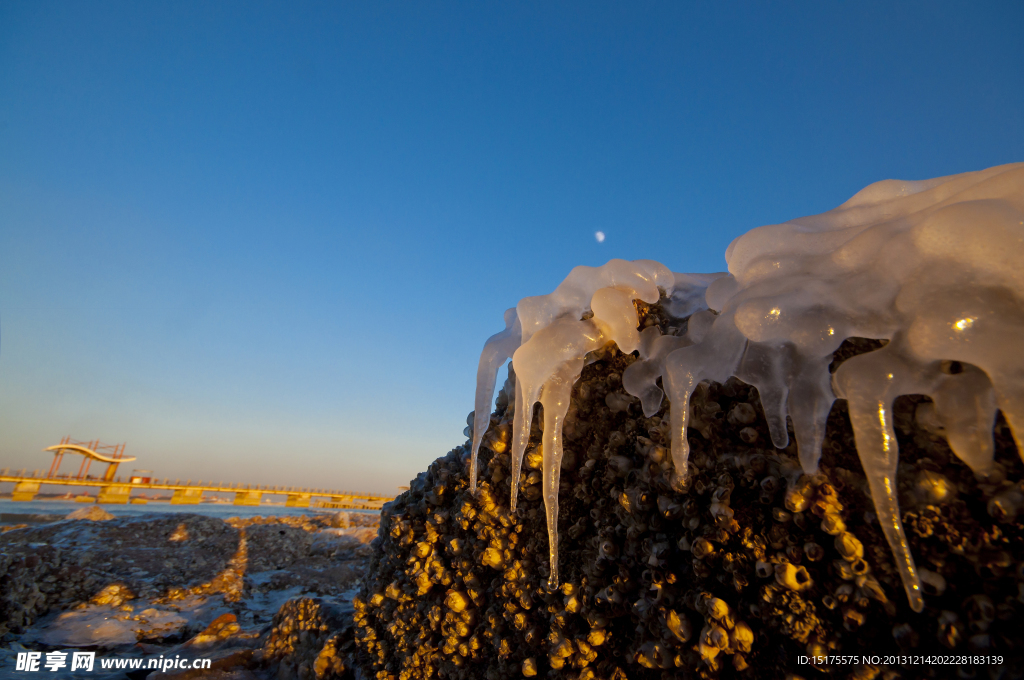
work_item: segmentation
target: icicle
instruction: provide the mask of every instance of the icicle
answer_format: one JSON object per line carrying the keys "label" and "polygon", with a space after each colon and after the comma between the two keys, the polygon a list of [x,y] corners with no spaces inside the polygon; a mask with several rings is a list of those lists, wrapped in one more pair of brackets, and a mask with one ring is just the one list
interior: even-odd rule
{"label": "icicle", "polygon": [[746,348],[747,340],[730,325],[716,323],[711,329],[700,344],[684,347],[671,352],[664,360],[663,383],[671,403],[670,414],[670,424],[672,432],[671,453],[674,465],[674,483],[681,488],[686,479],[689,448],[687,433],[690,413],[689,402],[691,395],[701,381],[706,380],[724,381],[734,374]]}
{"label": "icicle", "polygon": [[528,440],[532,423],[532,412],[535,401],[531,400],[528,407],[523,392],[523,382],[517,378],[516,387],[516,401],[512,427],[513,437],[511,452],[511,489],[510,506],[511,512],[516,512],[519,484],[523,457]]}
{"label": "icicle", "polygon": [[832,359],[832,354],[815,360],[804,360],[790,387],[788,399],[789,411],[791,417],[801,465],[805,474],[813,474],[817,472],[829,414],[835,399],[831,385],[831,376],[828,369]]}
{"label": "icicle", "polygon": [[796,350],[790,343],[772,344],[752,342],[748,344],[742,360],[736,371],[736,377],[756,387],[761,401],[773,444],[777,448],[785,448],[788,444],[787,417],[787,402],[789,395],[790,374],[792,370],[792,355]]}
{"label": "icicle", "polygon": [[517,506],[518,485],[523,456],[530,437],[534,407],[541,395],[542,388],[549,378],[556,373],[565,362],[583,358],[589,352],[594,351],[609,341],[589,319],[584,321],[561,318],[534,333],[530,340],[516,350],[512,360],[516,371],[517,381],[516,408],[513,420],[511,508],[513,512]]}
{"label": "icicle", "polygon": [[992,469],[994,454],[993,430],[997,410],[996,397],[988,376],[978,368],[970,365],[962,365],[960,374],[943,375],[936,389],[929,393],[933,400],[936,415],[945,432],[946,439],[952,451],[976,473],[985,474]]}
{"label": "icicle", "polygon": [[857,449],[865,471],[875,510],[883,532],[890,547],[899,572],[912,610],[916,612],[922,611],[924,606],[920,581],[906,538],[902,524],[896,494],[896,478],[897,456],[895,436],[891,422],[891,406],[882,401],[869,402],[856,399],[850,401],[850,416],[854,431]]}
{"label": "icicle", "polygon": [[[1019,284],[1015,292],[1010,286],[983,285],[961,280],[946,272],[932,272],[930,276],[921,277],[901,293],[901,299],[913,314],[907,332],[908,347],[916,356],[936,360],[953,360],[978,367],[989,377],[999,409],[1003,412],[1017,445],[1019,455],[1024,459],[1024,353],[1019,352],[1020,338],[1024,337],[1024,307],[1020,301],[1024,296],[1024,275],[1020,274],[1019,262],[1012,275],[1019,280],[1002,282]],[[964,250],[978,249],[977,245],[967,242],[963,234],[949,236],[948,229],[940,233]],[[995,264],[1006,257],[1004,251],[1013,252],[1012,243],[990,245]],[[1016,238],[1018,243],[1024,243],[1024,204],[1019,217],[1021,235]],[[984,279],[995,278],[989,273]]]}
{"label": "icicle", "polygon": [[665,393],[657,384],[657,378],[665,376],[665,359],[676,350],[701,342],[714,323],[716,315],[708,311],[704,299],[709,284],[728,275],[723,273],[703,275],[680,274],[675,275],[675,289],[665,305],[665,311],[680,318],[688,317],[685,336],[663,335],[656,326],[649,327],[640,333],[639,355],[640,359],[629,366],[622,374],[623,387],[628,393],[640,399],[645,417],[651,418],[659,411]]}
{"label": "icicle", "polygon": [[515,308],[509,308],[504,315],[506,329],[488,338],[485,344],[479,360],[476,387],[474,425],[470,469],[470,490],[475,493],[477,478],[477,457],[482,440],[489,425],[498,369],[511,357],[520,344],[522,332]]}
{"label": "icicle", "polygon": [[857,356],[844,363],[836,373],[835,382],[838,389],[847,400],[856,446],[869,487],[880,526],[890,547],[912,609],[919,612],[924,608],[921,585],[903,528],[896,493],[896,476],[898,460],[898,446],[892,423],[892,396],[916,385],[918,376],[890,350],[891,343],[885,349]]}
{"label": "icicle", "polygon": [[548,583],[549,589],[554,590],[559,585],[558,566],[558,495],[561,464],[563,453],[562,428],[565,416],[568,410],[573,385],[579,377],[583,366],[583,358],[567,361],[552,375],[544,385],[541,398],[544,416],[544,431],[542,443],[542,489],[544,498],[549,544],[550,573]]}
{"label": "icicle", "polygon": [[670,399],[671,456],[674,468],[673,485],[682,490],[686,481],[688,460],[690,451],[687,435],[690,413],[689,399],[700,380],[693,371],[673,370],[670,366],[665,374],[663,383]]}
{"label": "icicle", "polygon": [[644,415],[649,418],[657,414],[660,409],[664,394],[663,390],[656,384],[657,379],[663,375],[663,361],[672,351],[692,344],[687,337],[663,336],[657,326],[652,326],[641,332],[640,358],[625,369],[622,375],[622,384],[626,392],[640,399]]}

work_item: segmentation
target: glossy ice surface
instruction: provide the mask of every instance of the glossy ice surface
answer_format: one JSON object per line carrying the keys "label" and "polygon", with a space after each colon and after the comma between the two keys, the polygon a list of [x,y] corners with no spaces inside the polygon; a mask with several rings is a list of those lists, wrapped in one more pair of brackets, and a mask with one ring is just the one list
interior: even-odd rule
{"label": "glossy ice surface", "polygon": [[[544,405],[543,475],[553,582],[557,583],[557,486],[562,452],[561,429],[572,388],[589,353],[613,342],[625,353],[637,350],[640,358],[623,374],[623,384],[649,417],[659,410],[663,395],[656,382],[660,376],[671,403],[672,455],[678,481],[686,479],[690,396],[701,381],[737,377],[758,388],[775,447],[788,446],[787,418],[791,418],[802,468],[807,474],[816,471],[828,414],[836,397],[847,399],[858,450],[881,523],[914,610],[923,608],[919,579],[903,533],[895,492],[897,449],[891,414],[893,400],[901,394],[926,394],[934,400],[934,413],[954,453],[981,475],[993,465],[992,429],[997,409],[1003,412],[1020,450],[1024,452],[1024,204],[1024,162],[924,181],[887,180],[870,185],[835,210],[781,224],[756,228],[733,241],[726,252],[729,274],[674,274],[658,262],[613,260],[601,267],[576,267],[551,295],[525,298],[506,314],[506,330],[488,340],[480,360],[473,439],[472,468],[487,424],[497,369],[511,356],[518,376],[512,450],[513,479],[518,481],[535,403]],[[668,313],[688,320],[685,336],[663,336],[655,326],[639,332],[634,300],[655,303],[664,296]],[[848,359],[832,377],[828,370],[835,350],[849,336],[889,340],[882,349]],[[512,483],[512,506],[514,510],[518,485]]]}

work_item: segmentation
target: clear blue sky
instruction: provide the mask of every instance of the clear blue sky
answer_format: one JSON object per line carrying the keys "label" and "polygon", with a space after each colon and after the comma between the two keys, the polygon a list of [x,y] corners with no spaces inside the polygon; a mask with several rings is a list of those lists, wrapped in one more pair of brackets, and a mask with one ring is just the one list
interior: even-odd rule
{"label": "clear blue sky", "polygon": [[658,259],[677,271],[722,271],[727,243],[752,227],[831,209],[873,180],[927,178],[1024,160],[1024,2],[701,3],[510,3],[0,2],[0,467],[47,467],[50,456],[39,451],[64,436],[121,443],[157,475],[392,491],[462,440],[479,349],[519,297],[550,292],[575,264],[598,265],[613,257]]}

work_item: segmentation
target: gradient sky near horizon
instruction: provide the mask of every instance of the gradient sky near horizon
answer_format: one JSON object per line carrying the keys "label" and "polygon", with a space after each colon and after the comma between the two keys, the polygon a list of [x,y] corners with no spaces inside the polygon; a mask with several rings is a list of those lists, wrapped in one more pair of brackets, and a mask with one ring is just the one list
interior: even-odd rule
{"label": "gradient sky near horizon", "polygon": [[128,443],[126,452],[159,476],[391,492],[462,441],[480,348],[520,297],[550,292],[575,265],[600,265],[613,257],[658,259],[676,271],[721,271],[728,242],[751,228],[831,209],[874,180],[931,178],[1024,159],[1024,2],[691,3],[6,2],[0,3],[0,467],[47,468],[51,458],[40,451],[64,437]]}

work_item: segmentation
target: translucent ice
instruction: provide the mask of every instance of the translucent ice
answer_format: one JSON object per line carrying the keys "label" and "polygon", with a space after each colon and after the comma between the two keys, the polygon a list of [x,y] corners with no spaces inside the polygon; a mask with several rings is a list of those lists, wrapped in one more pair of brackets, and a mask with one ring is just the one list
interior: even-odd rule
{"label": "translucent ice", "polygon": [[473,440],[470,471],[470,488],[475,492],[477,475],[477,458],[480,444],[488,424],[490,415],[490,407],[494,397],[495,383],[498,370],[511,356],[520,343],[521,330],[515,307],[505,311],[506,329],[490,337],[485,344],[478,365],[473,432]]}
{"label": "translucent ice", "polygon": [[562,441],[562,424],[568,409],[573,385],[579,377],[583,366],[583,359],[573,359],[562,364],[557,370],[544,384],[541,400],[544,413],[544,432],[542,446],[542,489],[545,505],[549,546],[550,567],[549,584],[552,589],[558,586],[558,535],[557,531],[559,479],[563,452]]}
{"label": "translucent ice", "polygon": [[[638,342],[636,311],[632,302],[635,298],[650,303],[658,302],[661,290],[672,291],[674,276],[664,265],[651,261],[612,260],[600,267],[579,266],[549,295],[523,298],[514,310],[506,311],[506,330],[488,339],[481,357],[478,371],[471,466],[471,486],[475,488],[476,457],[487,425],[497,369],[511,355],[517,374],[517,389],[512,451],[513,479],[511,506],[515,509],[522,460],[529,438],[534,406],[539,400],[545,382],[559,371],[563,363],[579,358],[613,340],[630,347]],[[591,319],[583,320],[582,316],[589,311],[594,312]]]}
{"label": "translucent ice", "polygon": [[[641,357],[623,375],[623,386],[640,400],[645,414],[656,413],[663,399],[659,376],[671,402],[672,452],[677,481],[686,478],[689,399],[700,381],[737,377],[758,387],[774,445],[788,445],[787,420],[791,418],[801,465],[807,474],[816,471],[827,415],[836,396],[847,398],[858,449],[877,510],[914,610],[923,607],[918,578],[903,532],[894,490],[897,453],[891,420],[892,401],[901,394],[926,394],[934,400],[934,413],[954,452],[980,474],[992,467],[992,426],[997,408],[1002,411],[1024,456],[1024,308],[1024,164],[1020,163],[918,182],[888,180],[871,185],[831,212],[750,230],[727,248],[728,275],[673,274],[658,262],[614,260],[599,268],[577,267],[552,294],[520,300],[514,319],[506,316],[506,331],[487,341],[478,380],[473,463],[487,420],[496,367],[511,353],[518,377],[513,446],[513,508],[535,402],[545,403],[544,481],[552,549],[552,575],[557,579],[556,499],[547,497],[557,486],[562,401],[587,353],[611,342]],[[663,293],[668,314],[689,318],[685,335],[662,336],[656,328],[638,332],[633,300],[656,302]],[[848,337],[887,339],[886,348],[845,361],[832,381],[828,368],[834,351]],[[549,382],[553,414],[549,423],[546,397]],[[520,322],[520,337],[513,341],[515,318]],[[955,361],[962,370],[945,370]]]}

